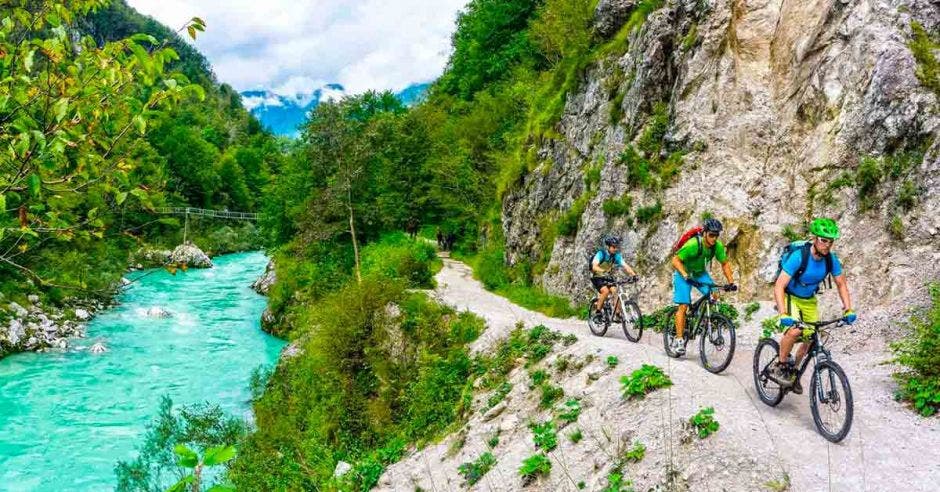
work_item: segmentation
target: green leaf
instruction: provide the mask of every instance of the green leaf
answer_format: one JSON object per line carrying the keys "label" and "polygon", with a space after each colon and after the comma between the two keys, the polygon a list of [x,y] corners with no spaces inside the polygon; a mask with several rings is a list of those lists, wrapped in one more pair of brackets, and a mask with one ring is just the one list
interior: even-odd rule
{"label": "green leaf", "polygon": [[121,205],[126,199],[128,194],[127,192],[118,192],[115,196],[115,200],[117,205]]}
{"label": "green leaf", "polygon": [[33,172],[27,179],[27,184],[30,195],[35,198],[39,197],[41,188],[41,182],[39,176]]}
{"label": "green leaf", "polygon": [[188,475],[175,484],[166,491],[169,492],[186,492],[188,484],[189,486],[195,479],[193,475]]}
{"label": "green leaf", "polygon": [[190,37],[194,40],[196,39],[196,32],[195,28],[191,25],[189,26],[187,26],[187,30]]}
{"label": "green leaf", "polygon": [[58,100],[54,105],[53,110],[55,114],[55,118],[56,122],[60,122],[66,117],[68,109],[69,103],[69,98],[66,97]]}
{"label": "green leaf", "polygon": [[133,122],[138,132],[142,135],[144,135],[146,131],[147,122],[142,115],[137,115],[133,117]]}
{"label": "green leaf", "polygon": [[194,468],[198,465],[198,455],[183,444],[177,444],[174,448],[174,452],[179,458],[178,462],[181,467]]}
{"label": "green leaf", "polygon": [[0,193],[0,213],[4,213],[6,209],[6,199],[4,195]]}
{"label": "green leaf", "polygon": [[234,492],[237,490],[234,486],[225,484],[217,484],[208,489],[207,492]]}
{"label": "green leaf", "polygon": [[30,50],[25,56],[23,61],[26,72],[31,72],[32,68],[34,64],[34,60],[35,50]]}
{"label": "green leaf", "polygon": [[224,463],[234,458],[236,454],[236,450],[234,446],[221,446],[207,449],[204,458],[204,464],[207,466],[213,466]]}

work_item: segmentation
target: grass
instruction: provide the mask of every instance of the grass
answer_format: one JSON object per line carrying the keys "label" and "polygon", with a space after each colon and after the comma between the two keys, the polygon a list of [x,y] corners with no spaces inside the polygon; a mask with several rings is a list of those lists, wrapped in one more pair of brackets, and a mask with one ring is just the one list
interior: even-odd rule
{"label": "grass", "polygon": [[550,407],[564,396],[564,392],[562,388],[549,384],[544,384],[540,386],[541,392],[539,408],[544,409],[550,408]]}
{"label": "grass", "polygon": [[581,429],[576,429],[568,435],[569,440],[573,443],[576,444],[582,440],[583,438],[583,433]]}
{"label": "grass", "polygon": [[632,196],[625,194],[619,198],[605,200],[602,205],[602,209],[605,215],[610,218],[622,216],[629,214],[632,206]]}
{"label": "grass", "polygon": [[662,216],[662,203],[658,200],[655,204],[648,206],[638,208],[635,215],[638,223],[643,224],[651,223],[658,219]]}
{"label": "grass", "polygon": [[933,40],[921,24],[915,21],[911,21],[911,27],[913,36],[908,45],[916,61],[916,66],[915,73],[921,83],[940,98],[940,62],[936,59],[935,54],[936,50],[940,48],[940,44]]}

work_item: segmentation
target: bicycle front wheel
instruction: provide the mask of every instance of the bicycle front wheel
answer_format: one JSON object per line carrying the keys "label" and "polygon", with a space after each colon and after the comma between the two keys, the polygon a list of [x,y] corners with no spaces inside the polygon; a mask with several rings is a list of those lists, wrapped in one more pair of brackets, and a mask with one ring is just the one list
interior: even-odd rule
{"label": "bicycle front wheel", "polygon": [[632,342],[639,342],[642,336],[643,328],[641,311],[637,304],[633,301],[626,301],[621,305],[622,313],[620,320],[625,337]]}
{"label": "bicycle front wheel", "polygon": [[[675,316],[676,312],[675,309],[671,309],[667,315],[667,319],[663,328],[663,341],[666,354],[670,357],[675,358],[680,358],[679,354],[674,351],[672,345],[676,335]],[[687,325],[686,332],[690,332],[690,328]],[[686,333],[686,337],[690,334]]]}
{"label": "bicycle front wheel", "polygon": [[702,328],[699,353],[703,367],[710,372],[717,374],[726,369],[732,360],[736,345],[736,336],[734,323],[726,317],[714,312],[710,317],[701,321]]}
{"label": "bicycle front wheel", "polygon": [[812,414],[817,428],[824,438],[835,443],[839,442],[844,439],[850,430],[853,418],[853,399],[848,380],[840,366],[831,360],[826,360],[816,365],[810,388],[810,402]]}
{"label": "bicycle front wheel", "polygon": [[590,301],[588,315],[588,320],[587,320],[590,331],[596,336],[603,336],[606,334],[608,327],[606,320],[602,312],[598,312],[595,307],[598,299],[595,297]]}
{"label": "bicycle front wheel", "polygon": [[779,404],[785,396],[785,392],[778,383],[768,377],[768,373],[772,364],[778,360],[779,346],[776,341],[770,338],[765,338],[760,341],[754,352],[753,367],[754,380],[756,388],[757,394],[761,401],[767,405],[773,407]]}

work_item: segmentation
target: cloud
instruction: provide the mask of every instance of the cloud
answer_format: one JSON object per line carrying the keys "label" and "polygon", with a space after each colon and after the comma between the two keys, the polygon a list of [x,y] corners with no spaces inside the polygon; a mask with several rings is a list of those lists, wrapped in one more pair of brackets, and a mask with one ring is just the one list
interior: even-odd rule
{"label": "cloud", "polygon": [[307,93],[330,82],[341,83],[350,94],[369,90],[400,90],[413,83],[430,81],[440,75],[450,52],[450,38],[455,28],[456,15],[469,0],[365,0],[355,3],[339,0],[233,0],[222,2],[215,0],[128,0],[133,7],[175,29],[194,16],[204,18],[208,29],[194,43],[209,59],[219,79],[241,90],[264,88],[283,95]]}

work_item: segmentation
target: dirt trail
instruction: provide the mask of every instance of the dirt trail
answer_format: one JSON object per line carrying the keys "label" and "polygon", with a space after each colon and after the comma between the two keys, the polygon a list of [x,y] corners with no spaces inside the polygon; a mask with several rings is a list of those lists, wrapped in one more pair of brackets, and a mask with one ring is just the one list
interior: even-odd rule
{"label": "dirt trail", "polygon": [[[887,357],[881,351],[849,354],[833,343],[833,356],[849,376],[855,400],[855,419],[849,436],[840,444],[827,443],[815,430],[806,395],[790,395],[776,408],[767,407],[756,398],[750,365],[759,330],[756,322],[746,323],[738,329],[738,345],[732,366],[721,375],[712,375],[701,367],[694,347],[683,360],[669,359],[663,352],[661,335],[646,331],[641,344],[630,343],[613,327],[604,338],[592,336],[583,321],[554,319],[518,306],[484,289],[465,264],[445,258],[434,295],[443,303],[479,314],[489,326],[473,348],[486,351],[521,321],[527,328],[541,323],[559,332],[576,334],[580,341],[562,351],[573,357],[595,356],[584,372],[602,372],[597,381],[589,381],[583,373],[558,380],[568,396],[578,396],[588,403],[576,426],[584,430],[586,440],[576,446],[563,437],[568,431],[559,432],[559,450],[549,454],[554,466],[550,477],[530,487],[540,490],[577,490],[577,483],[584,480],[586,491],[603,488],[611,459],[598,459],[616,446],[618,440],[640,438],[647,444],[647,458],[625,470],[639,491],[662,483],[668,463],[672,463],[691,490],[744,490],[767,489],[765,482],[789,475],[792,490],[878,491],[883,490],[935,490],[940,480],[940,467],[936,466],[936,450],[940,448],[940,428],[936,419],[922,419],[892,400],[891,366],[880,363]],[[522,459],[534,453],[526,421],[551,415],[534,407],[535,398],[524,389],[529,376],[517,369],[505,411],[497,418],[474,415],[466,427],[466,443],[458,453],[448,452],[448,442],[428,446],[389,468],[379,485],[386,490],[414,490],[416,485],[426,490],[452,490],[462,485],[456,467],[489,449],[482,443],[499,428],[502,436],[500,445],[492,451],[500,462],[474,489],[479,490],[515,490],[522,487],[517,471]],[[638,403],[621,400],[618,378],[644,363],[652,363],[667,371],[675,385],[668,390],[659,390]],[[721,428],[712,438],[681,444],[679,438],[681,423],[703,406],[714,406]],[[613,371],[605,367],[604,358],[615,354],[622,362]],[[769,305],[753,317],[758,320],[766,317]]]}

